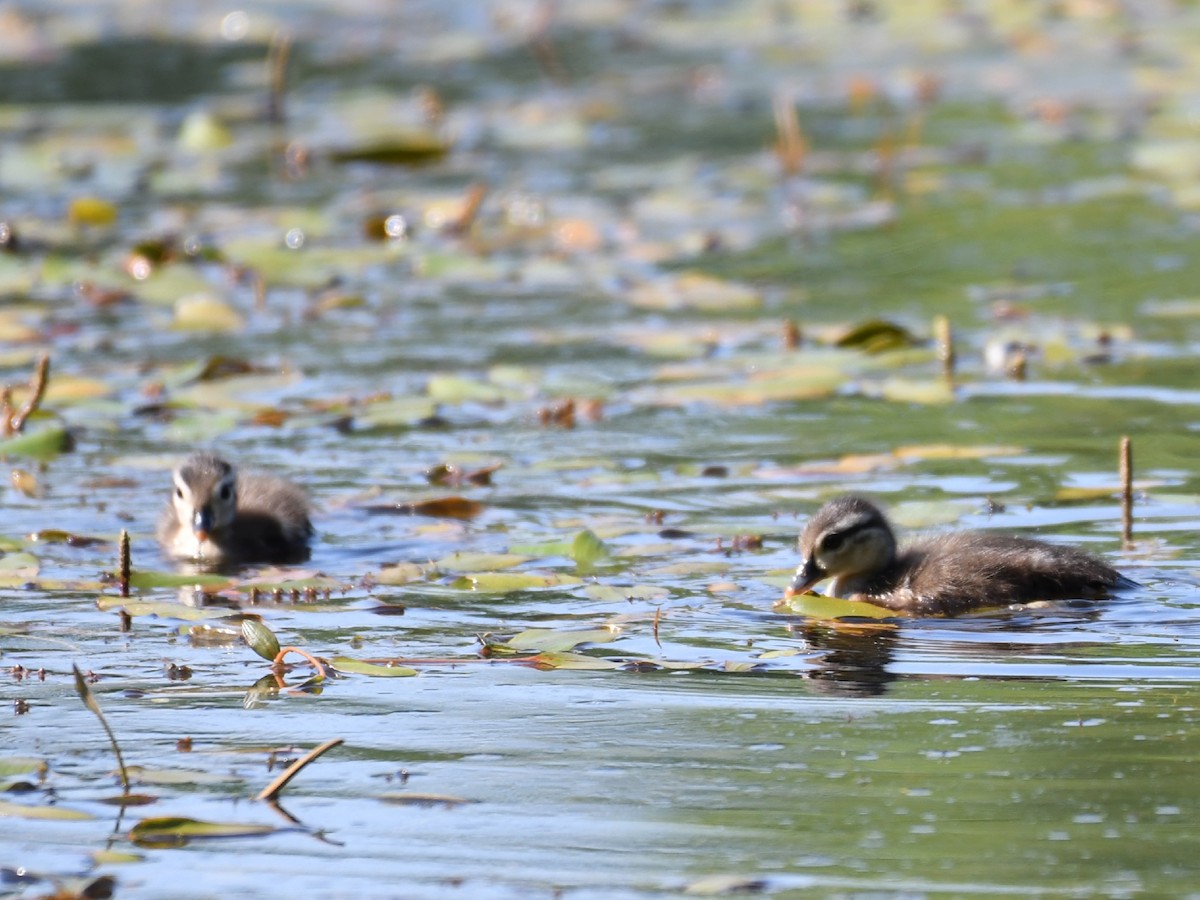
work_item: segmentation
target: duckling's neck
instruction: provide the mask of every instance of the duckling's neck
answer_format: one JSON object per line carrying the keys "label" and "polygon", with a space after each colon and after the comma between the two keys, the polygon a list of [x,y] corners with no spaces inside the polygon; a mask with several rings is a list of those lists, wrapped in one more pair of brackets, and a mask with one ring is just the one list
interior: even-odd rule
{"label": "duckling's neck", "polygon": [[889,531],[880,530],[873,540],[864,543],[856,558],[857,565],[853,571],[839,573],[831,581],[828,588],[828,595],[847,599],[857,595],[884,593],[894,586],[898,576],[897,552],[894,538]]}
{"label": "duckling's neck", "polygon": [[832,579],[828,587],[828,596],[846,599],[858,595],[877,592],[880,572],[866,574],[859,573],[840,575]]}

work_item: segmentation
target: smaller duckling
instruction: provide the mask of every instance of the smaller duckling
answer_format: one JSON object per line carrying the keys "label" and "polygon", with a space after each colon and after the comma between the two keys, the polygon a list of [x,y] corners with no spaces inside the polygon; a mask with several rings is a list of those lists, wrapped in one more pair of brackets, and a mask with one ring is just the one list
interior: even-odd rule
{"label": "smaller duckling", "polygon": [[173,472],[174,492],[158,523],[157,536],[166,553],[178,558],[198,560],[211,564],[263,562],[298,562],[308,558],[310,540],[313,530],[309,517],[309,503],[303,491],[289,481],[265,474],[247,473],[240,477],[230,463],[210,453],[195,453],[183,461]]}
{"label": "smaller duckling", "polygon": [[849,494],[826,503],[808,522],[799,540],[803,560],[786,594],[802,594],[824,579],[833,578],[828,594],[919,615],[953,615],[975,609],[1044,600],[1104,598],[1119,590],[1138,586],[1105,562],[1077,548],[1020,537],[982,532],[961,532],[931,537],[898,550],[893,530],[882,512],[872,502]]}

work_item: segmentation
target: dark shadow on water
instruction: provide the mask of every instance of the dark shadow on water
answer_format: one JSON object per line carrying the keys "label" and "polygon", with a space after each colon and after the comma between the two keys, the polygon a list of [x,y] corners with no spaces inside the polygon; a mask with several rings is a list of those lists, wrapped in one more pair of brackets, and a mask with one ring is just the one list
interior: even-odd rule
{"label": "dark shadow on water", "polygon": [[887,669],[894,655],[899,633],[899,628],[884,626],[869,626],[861,629],[810,622],[801,628],[800,633],[809,646],[820,653],[807,677],[816,693],[847,697],[874,697],[884,694],[888,685],[898,677]]}
{"label": "dark shadow on water", "polygon": [[67,101],[74,103],[171,103],[219,92],[224,81],[223,68],[234,62],[266,58],[266,45],[246,43],[211,45],[140,38],[115,38],[100,42],[83,44],[68,49],[62,55],[42,61],[0,66],[0,103],[51,103]]}

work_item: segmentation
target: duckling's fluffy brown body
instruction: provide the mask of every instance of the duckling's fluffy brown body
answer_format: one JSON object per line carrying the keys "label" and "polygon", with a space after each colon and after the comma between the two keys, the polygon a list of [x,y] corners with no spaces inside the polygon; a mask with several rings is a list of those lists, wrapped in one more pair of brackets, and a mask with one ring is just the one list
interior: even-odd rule
{"label": "duckling's fluffy brown body", "polygon": [[953,533],[921,539],[897,551],[892,528],[878,508],[861,497],[847,496],[829,502],[813,516],[802,534],[800,544],[804,559],[790,590],[804,591],[825,578],[834,578],[830,594],[919,615],[954,615],[973,609],[1047,600],[1102,598],[1136,585],[1102,560],[1074,547],[1014,536],[981,532]]}
{"label": "duckling's fluffy brown body", "polygon": [[196,560],[213,565],[259,562],[283,563],[304,561],[309,556],[309,542],[313,532],[309,516],[309,502],[303,490],[285,479],[257,472],[238,473],[228,462],[210,454],[192,454],[174,472],[175,492],[160,518],[157,529],[158,540],[166,552],[178,558]]}

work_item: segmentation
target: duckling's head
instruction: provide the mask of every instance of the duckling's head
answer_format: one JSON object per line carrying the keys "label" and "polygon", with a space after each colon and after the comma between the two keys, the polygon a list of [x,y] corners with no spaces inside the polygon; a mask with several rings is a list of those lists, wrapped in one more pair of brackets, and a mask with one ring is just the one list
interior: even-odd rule
{"label": "duckling's head", "polygon": [[843,596],[842,588],[848,583],[875,575],[891,565],[895,558],[896,547],[894,534],[886,518],[874,504],[860,497],[847,495],[828,502],[809,520],[798,542],[803,559],[788,589],[788,595],[804,593],[821,581],[830,578],[835,579],[829,590],[830,596]]}
{"label": "duckling's head", "polygon": [[172,500],[174,509],[181,526],[190,527],[199,544],[203,544],[212,534],[230,526],[236,515],[237,479],[236,471],[232,465],[212,454],[196,453],[184,460],[173,473],[174,491]]}

